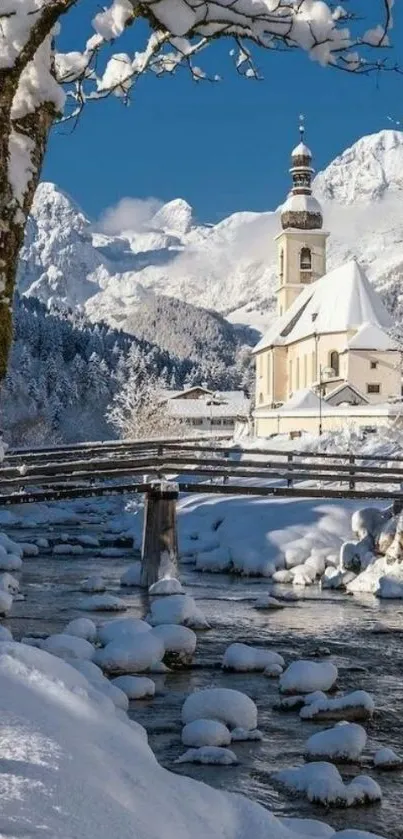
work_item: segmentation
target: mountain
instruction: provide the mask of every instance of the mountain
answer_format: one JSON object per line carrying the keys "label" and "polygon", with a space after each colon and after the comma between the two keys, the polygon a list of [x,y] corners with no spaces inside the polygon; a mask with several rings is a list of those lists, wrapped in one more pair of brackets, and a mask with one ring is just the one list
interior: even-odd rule
{"label": "mountain", "polygon": [[[191,207],[180,198],[161,206],[145,221],[116,235],[107,234],[93,225],[70,199],[52,184],[42,183],[38,189],[21,258],[19,288],[23,294],[34,295],[47,304],[54,302],[70,307],[81,306],[92,322],[103,320],[111,325],[137,334],[139,329],[147,340],[166,341],[176,304],[166,298],[175,298],[185,305],[175,311],[175,330],[183,329],[178,342],[183,348],[199,323],[193,307],[215,310],[233,324],[264,329],[273,317],[276,276],[276,258],[274,238],[279,229],[279,210],[261,213],[243,212],[234,214],[215,225],[198,225]],[[328,267],[333,268],[354,256],[358,259],[398,319],[403,315],[403,296],[400,279],[403,271],[403,132],[383,131],[361,139],[332,162],[314,181],[314,192],[322,203],[326,228],[331,232],[328,250]],[[203,335],[194,335],[195,352],[203,343]],[[174,333],[171,327],[169,351],[175,351]],[[209,324],[214,334],[218,321]],[[245,332],[241,340],[249,342]]]}

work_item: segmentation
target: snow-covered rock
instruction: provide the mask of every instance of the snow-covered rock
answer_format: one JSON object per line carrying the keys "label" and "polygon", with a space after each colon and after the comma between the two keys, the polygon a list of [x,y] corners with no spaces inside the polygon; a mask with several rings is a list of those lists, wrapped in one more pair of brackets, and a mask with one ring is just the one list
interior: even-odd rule
{"label": "snow-covered rock", "polygon": [[87,593],[101,593],[105,591],[106,585],[103,579],[100,575],[94,575],[85,580],[81,586],[81,590]]}
{"label": "snow-covered rock", "polygon": [[233,742],[252,741],[260,741],[264,738],[262,732],[257,729],[248,730],[240,727],[237,727],[231,731],[231,739]]}
{"label": "snow-covered rock", "polygon": [[94,643],[97,637],[97,629],[94,623],[90,619],[84,618],[79,618],[71,621],[67,624],[64,630],[64,633],[84,639],[92,643]]}
{"label": "snow-covered rock", "polygon": [[160,595],[164,595],[183,594],[184,592],[183,588],[179,580],[175,578],[165,578],[158,581],[149,587],[149,594],[152,596]]}
{"label": "snow-covered rock", "polygon": [[374,767],[378,769],[386,770],[403,769],[403,758],[396,754],[392,749],[384,747],[376,752],[373,759]]}
{"label": "snow-covered rock", "polygon": [[253,647],[240,643],[232,643],[226,650],[223,658],[222,665],[223,669],[240,672],[255,671],[264,671],[276,664],[280,669],[280,674],[285,664],[283,657],[277,653],[267,649],[257,647]]}
{"label": "snow-covered rock", "polygon": [[93,645],[83,638],[65,633],[55,634],[50,636],[42,642],[41,647],[43,650],[61,658],[75,658],[92,660],[95,652]]}
{"label": "snow-covered rock", "polygon": [[193,748],[189,749],[174,762],[179,763],[192,763],[210,765],[233,765],[238,763],[238,759],[234,752],[226,748],[215,746],[204,746],[199,748]]}
{"label": "snow-covered rock", "polygon": [[6,572],[0,575],[0,590],[7,592],[13,595],[17,594],[19,591],[19,581],[12,575]]}
{"label": "snow-covered rock", "polygon": [[355,723],[349,723],[341,722],[332,728],[316,733],[309,738],[305,747],[305,756],[311,760],[320,760],[324,758],[331,760],[347,762],[355,762],[359,759],[365,747],[367,739],[367,735],[365,729],[361,726]]}
{"label": "snow-covered rock", "polygon": [[[254,608],[261,610],[278,610],[284,608],[284,604],[276,598],[272,596],[266,594],[259,597],[254,603]],[[281,573],[280,571],[275,573]]]}
{"label": "snow-covered rock", "polygon": [[197,748],[205,746],[228,746],[231,742],[231,734],[228,728],[222,723],[215,720],[207,719],[198,719],[185,725],[182,731],[182,742],[184,745]]}
{"label": "snow-covered rock", "polygon": [[140,586],[141,574],[141,562],[136,562],[129,566],[126,570],[121,576],[120,581],[121,586]]}
{"label": "snow-covered rock", "polygon": [[4,617],[4,616],[8,615],[11,610],[13,599],[12,595],[5,591],[0,589],[0,616]]}
{"label": "snow-covered rock", "polygon": [[113,641],[126,640],[133,638],[140,633],[150,632],[151,628],[150,624],[140,619],[139,618],[121,618],[115,619],[101,625],[98,629],[98,639],[101,644],[105,645]]}
{"label": "snow-covered rock", "polygon": [[334,698],[329,698],[325,696],[320,696],[314,699],[303,706],[300,711],[300,715],[301,719],[320,721],[335,720],[347,720],[351,721],[364,720],[371,718],[375,709],[374,699],[365,691],[361,690],[357,690],[343,696],[339,696]]}
{"label": "snow-covered rock", "polygon": [[164,655],[165,649],[162,641],[150,632],[141,632],[134,636],[121,637],[114,641],[109,642],[104,648],[96,650],[94,660],[105,672],[118,674],[142,672],[148,670],[154,662],[160,662]]}
{"label": "snow-covered rock", "polygon": [[330,662],[317,662],[301,660],[291,663],[281,676],[280,681],[280,689],[281,693],[296,694],[310,693],[317,690],[324,691],[330,690],[334,685],[337,679],[338,674],[337,667]]}
{"label": "snow-covered rock", "polygon": [[6,571],[11,572],[20,570],[22,567],[22,560],[18,554],[12,553],[7,553],[4,549],[0,549],[0,571]]}
{"label": "snow-covered rock", "polygon": [[70,555],[68,556],[81,555],[84,553],[84,549],[81,545],[75,544],[62,543],[53,546],[53,554],[57,556],[63,556]]}
{"label": "snow-covered rock", "polygon": [[187,627],[175,624],[160,624],[152,629],[152,633],[163,642],[165,650],[165,660],[170,666],[176,662],[184,664],[190,664],[196,648],[197,641],[197,637],[194,631]]}
{"label": "snow-covered rock", "polygon": [[36,544],[24,542],[18,544],[22,550],[24,558],[25,557],[33,556],[37,556],[39,553],[39,548]]}
{"label": "snow-covered rock", "polygon": [[378,784],[368,776],[363,775],[355,777],[349,784],[344,784],[341,775],[333,764],[325,762],[314,762],[303,766],[280,770],[273,775],[277,782],[283,785],[294,794],[305,795],[310,802],[327,806],[333,806],[346,807],[367,804],[381,800],[382,794]]}
{"label": "snow-covered rock", "polygon": [[189,595],[183,595],[177,594],[167,596],[163,598],[159,598],[151,603],[150,612],[146,619],[154,626],[161,624],[181,624],[196,629],[208,629],[209,625],[202,612],[197,606],[193,598]]}
{"label": "snow-covered rock", "polygon": [[141,699],[155,696],[155,683],[150,678],[137,676],[124,675],[116,677],[112,680],[112,684],[125,693],[129,700]]}
{"label": "snow-covered rock", "polygon": [[211,719],[219,721],[230,728],[243,728],[248,730],[257,728],[257,708],[252,699],[239,691],[223,688],[205,688],[189,695],[182,706],[182,721],[184,725],[199,719]]}
{"label": "snow-covered rock", "polygon": [[0,642],[10,641],[14,640],[11,632],[8,628],[1,625],[0,626]]}
{"label": "snow-covered rock", "polygon": [[80,608],[86,611],[106,611],[117,612],[126,611],[128,607],[126,602],[116,596],[109,594],[102,594],[96,595],[83,599],[80,603]]}

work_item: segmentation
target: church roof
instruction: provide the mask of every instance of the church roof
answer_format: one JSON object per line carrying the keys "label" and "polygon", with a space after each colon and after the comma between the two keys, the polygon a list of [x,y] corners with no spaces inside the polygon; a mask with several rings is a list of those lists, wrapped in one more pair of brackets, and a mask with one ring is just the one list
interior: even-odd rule
{"label": "church roof", "polygon": [[364,323],[348,343],[349,348],[354,349],[359,349],[383,351],[400,350],[399,344],[394,340],[383,330],[375,324],[371,323]]}
{"label": "church roof", "polygon": [[254,349],[255,353],[274,345],[288,345],[313,335],[358,330],[365,324],[377,327],[381,332],[392,328],[392,319],[383,304],[379,295],[375,292],[363,270],[355,260],[351,260],[340,267],[329,272],[314,283],[307,285],[283,315],[277,319]]}
{"label": "church roof", "polygon": [[281,213],[284,213],[288,211],[293,212],[305,212],[321,214],[322,212],[320,204],[314,196],[310,194],[296,194],[290,193],[285,202],[281,207]]}
{"label": "church roof", "polygon": [[306,388],[297,391],[292,395],[288,401],[283,404],[279,410],[282,411],[305,410],[319,410],[320,402],[319,396],[310,388]]}

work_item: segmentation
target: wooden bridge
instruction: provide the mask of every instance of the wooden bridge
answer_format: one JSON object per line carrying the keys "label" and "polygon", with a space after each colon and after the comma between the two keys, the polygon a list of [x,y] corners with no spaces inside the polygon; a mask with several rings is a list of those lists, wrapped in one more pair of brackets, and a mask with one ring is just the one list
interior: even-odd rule
{"label": "wooden bridge", "polygon": [[142,583],[147,586],[156,581],[162,556],[171,558],[173,565],[177,562],[176,505],[180,493],[247,495],[296,498],[383,499],[393,500],[397,512],[403,508],[403,457],[390,457],[259,449],[243,449],[237,446],[199,438],[186,439],[150,440],[80,444],[31,450],[10,450],[0,467],[0,504],[6,505],[74,499],[108,495],[142,493],[147,497],[142,550],[143,566]]}

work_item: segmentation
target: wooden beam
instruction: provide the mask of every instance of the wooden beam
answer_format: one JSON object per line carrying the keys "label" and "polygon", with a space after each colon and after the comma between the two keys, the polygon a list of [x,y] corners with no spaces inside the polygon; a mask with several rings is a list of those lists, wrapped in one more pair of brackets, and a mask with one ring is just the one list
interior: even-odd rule
{"label": "wooden beam", "polygon": [[176,507],[179,494],[179,489],[177,484],[162,481],[151,484],[147,492],[144,514],[144,520],[142,554],[141,585],[147,589],[164,576],[178,577],[178,553],[177,530]]}

